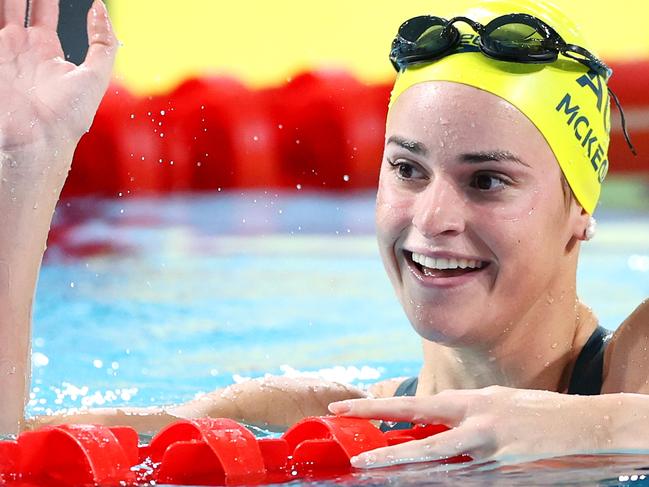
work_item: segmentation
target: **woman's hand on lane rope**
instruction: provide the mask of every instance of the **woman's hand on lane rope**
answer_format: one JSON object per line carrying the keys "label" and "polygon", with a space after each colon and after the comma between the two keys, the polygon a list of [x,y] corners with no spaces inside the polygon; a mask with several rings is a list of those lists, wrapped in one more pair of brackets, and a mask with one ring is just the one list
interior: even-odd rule
{"label": "woman's hand on lane rope", "polygon": [[364,453],[352,459],[352,466],[359,468],[374,468],[406,463],[437,461],[460,455],[468,455],[476,462],[499,461],[505,463],[568,454],[603,451],[610,447],[610,416],[592,402],[595,396],[571,396],[554,392],[506,388],[498,385],[482,389],[472,390],[451,390],[427,397],[399,397],[380,399],[361,399],[333,403],[328,407],[332,413],[343,416],[391,421],[403,421],[421,424],[443,424],[449,426],[450,430],[430,437]]}
{"label": "woman's hand on lane rope", "polygon": [[44,143],[48,146],[57,148],[62,144],[75,145],[91,124],[95,113],[108,85],[117,48],[117,44],[105,6],[101,0],[95,0],[89,13],[87,21],[89,48],[85,62],[80,67],[66,61],[57,34],[59,0],[32,0],[30,26],[24,27],[26,0],[0,0],[0,98],[3,106],[0,112],[0,148],[8,152],[19,151],[36,143]]}

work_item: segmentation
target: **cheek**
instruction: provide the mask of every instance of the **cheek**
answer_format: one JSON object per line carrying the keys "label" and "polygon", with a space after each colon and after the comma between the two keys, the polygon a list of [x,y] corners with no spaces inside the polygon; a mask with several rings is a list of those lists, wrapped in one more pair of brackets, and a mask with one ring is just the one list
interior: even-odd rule
{"label": "cheek", "polygon": [[567,243],[566,229],[567,223],[562,199],[558,201],[537,196],[516,211],[511,209],[506,213],[506,218],[500,215],[500,221],[495,214],[489,226],[495,252],[502,266],[503,277],[509,277],[514,282],[518,282],[522,276],[529,275],[537,276],[533,281],[540,285],[544,281],[555,273],[557,266],[561,264],[561,259]]}
{"label": "cheek", "polygon": [[375,217],[377,235],[381,246],[388,245],[392,245],[394,241],[405,227],[407,227],[412,219],[412,211],[413,205],[412,196],[403,192],[389,179],[391,175],[386,172],[382,168],[377,195]]}

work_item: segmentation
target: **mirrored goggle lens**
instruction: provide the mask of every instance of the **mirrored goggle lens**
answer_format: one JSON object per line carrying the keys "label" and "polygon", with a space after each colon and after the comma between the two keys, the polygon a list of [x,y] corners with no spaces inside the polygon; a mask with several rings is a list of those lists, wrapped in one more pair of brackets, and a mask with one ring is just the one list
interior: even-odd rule
{"label": "mirrored goggle lens", "polygon": [[527,52],[532,54],[545,52],[547,49],[544,45],[544,36],[534,27],[520,23],[510,23],[498,27],[488,33],[489,39],[502,48],[509,50],[515,50]]}
{"label": "mirrored goggle lens", "polygon": [[415,42],[418,48],[432,51],[438,49],[445,47],[448,43],[448,39],[444,36],[443,37],[444,26],[438,25],[433,25],[428,28],[418,36]]}
{"label": "mirrored goggle lens", "polygon": [[442,35],[444,30],[445,20],[427,16],[422,16],[411,19],[402,25],[399,31],[399,36],[403,39],[415,45],[417,49],[433,50],[444,46],[448,44],[448,40]]}

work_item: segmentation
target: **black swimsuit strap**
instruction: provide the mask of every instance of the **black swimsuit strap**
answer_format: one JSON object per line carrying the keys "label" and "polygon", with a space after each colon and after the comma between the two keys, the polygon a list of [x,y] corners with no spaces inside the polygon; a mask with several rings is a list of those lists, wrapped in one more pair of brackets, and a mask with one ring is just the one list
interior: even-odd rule
{"label": "black swimsuit strap", "polygon": [[599,325],[592,334],[582,349],[575,363],[568,390],[568,394],[589,395],[597,395],[601,393],[603,378],[604,353],[610,337],[612,333]]}
{"label": "black swimsuit strap", "polygon": [[[418,383],[418,377],[412,377],[406,379],[400,383],[395,392],[393,397],[411,396],[415,396]],[[381,422],[380,429],[381,431],[385,432],[393,430],[403,430],[412,428],[412,424],[408,422],[399,422],[395,423]]]}

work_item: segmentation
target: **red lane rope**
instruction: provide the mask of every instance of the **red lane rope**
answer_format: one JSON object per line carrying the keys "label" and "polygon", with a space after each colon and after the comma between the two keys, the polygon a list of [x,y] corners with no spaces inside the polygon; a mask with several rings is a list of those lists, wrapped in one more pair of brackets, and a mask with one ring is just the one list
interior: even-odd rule
{"label": "red lane rope", "polygon": [[[177,421],[160,431],[148,445],[138,445],[138,434],[130,427],[109,427],[97,425],[72,425],[48,426],[36,431],[22,433],[16,441],[0,442],[0,484],[22,486],[27,482],[36,485],[80,485],[125,486],[152,482],[181,485],[244,485],[281,482],[298,479],[316,479],[353,472],[350,462],[352,457],[369,450],[423,438],[446,431],[448,427],[441,425],[417,425],[410,429],[383,433],[368,420],[326,416],[307,418],[297,423],[277,439],[258,439],[242,425],[230,419],[210,418]],[[447,459],[442,463],[457,463],[471,460],[466,455]]]}
{"label": "red lane rope", "polygon": [[[112,86],[106,94],[90,131],[82,140],[76,152],[71,173],[64,189],[64,196],[83,195],[126,196],[134,194],[164,194],[175,191],[209,191],[238,188],[296,188],[326,190],[367,189],[376,187],[382,151],[390,84],[365,85],[348,73],[339,71],[316,71],[301,74],[280,87],[252,90],[236,80],[224,77],[209,77],[189,79],[167,94],[137,98],[122,87]],[[609,155],[611,171],[649,171],[649,157],[649,60],[614,64],[611,86],[620,99],[627,115],[630,133],[640,155],[632,157],[623,139],[617,112],[613,112],[612,137]]]}

